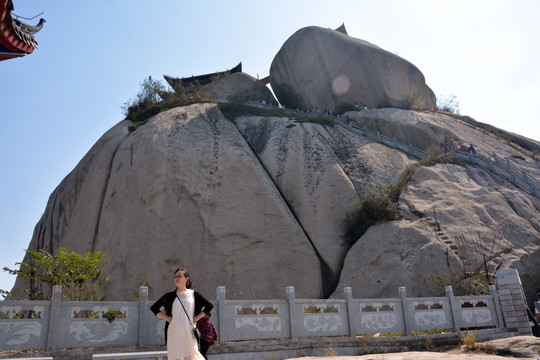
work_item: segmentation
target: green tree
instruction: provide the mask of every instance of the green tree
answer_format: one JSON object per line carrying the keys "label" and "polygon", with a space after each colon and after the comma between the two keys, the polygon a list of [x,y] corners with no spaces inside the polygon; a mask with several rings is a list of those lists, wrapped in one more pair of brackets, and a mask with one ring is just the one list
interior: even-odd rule
{"label": "green tree", "polygon": [[139,92],[134,99],[129,99],[121,108],[125,116],[127,116],[132,112],[138,108],[143,107],[147,107],[160,101],[161,101],[160,93],[167,91],[165,87],[160,81],[152,79],[152,77],[150,76],[140,84],[140,88]]}
{"label": "green tree", "polygon": [[53,255],[42,249],[38,251],[26,250],[29,260],[14,264],[20,268],[15,270],[4,267],[3,270],[26,279],[30,280],[30,289],[25,290],[29,299],[36,300],[51,298],[53,285],[60,285],[64,288],[62,292],[65,300],[104,300],[93,295],[99,288],[110,280],[109,276],[102,279],[103,269],[109,261],[110,256],[101,252],[88,253],[84,255],[74,252],[69,252],[64,248],[59,248]]}

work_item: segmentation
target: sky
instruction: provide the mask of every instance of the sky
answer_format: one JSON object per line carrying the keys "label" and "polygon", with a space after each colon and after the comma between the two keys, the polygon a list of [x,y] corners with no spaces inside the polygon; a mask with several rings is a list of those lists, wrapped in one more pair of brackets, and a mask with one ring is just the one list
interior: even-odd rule
{"label": "sky", "polygon": [[[540,124],[537,106],[540,98],[540,40],[540,1],[532,0],[395,0],[318,1],[272,0],[219,1],[189,0],[14,0],[14,14],[30,18],[44,11],[37,19],[24,21],[34,26],[42,16],[48,22],[36,36],[39,46],[30,56],[0,62],[0,267],[12,267],[23,258],[37,223],[43,214],[50,194],[104,133],[123,118],[121,106],[137,94],[141,82],[149,76],[164,82],[163,75],[185,77],[230,69],[242,60],[244,72],[256,77],[268,75],[271,62],[285,41],[299,29],[312,25],[334,29],[345,23],[349,36],[368,41],[413,63],[424,75],[428,86],[441,98],[456,96],[461,114],[470,116],[479,121],[540,141]],[[0,289],[10,290],[15,280],[13,275],[0,270]]]}

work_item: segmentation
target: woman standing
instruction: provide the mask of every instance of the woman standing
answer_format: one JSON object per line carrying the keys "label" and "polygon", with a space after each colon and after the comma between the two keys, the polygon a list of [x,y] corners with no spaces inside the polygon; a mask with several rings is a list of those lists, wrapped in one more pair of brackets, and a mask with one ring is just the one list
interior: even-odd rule
{"label": "woman standing", "polygon": [[191,289],[192,285],[189,274],[185,268],[177,268],[174,273],[174,282],[176,286],[176,290],[165,294],[151,306],[150,310],[157,316],[167,321],[165,328],[165,336],[167,347],[168,360],[205,360],[198,350],[197,341],[193,333],[193,328],[199,319],[210,313],[214,306],[198,292]]}

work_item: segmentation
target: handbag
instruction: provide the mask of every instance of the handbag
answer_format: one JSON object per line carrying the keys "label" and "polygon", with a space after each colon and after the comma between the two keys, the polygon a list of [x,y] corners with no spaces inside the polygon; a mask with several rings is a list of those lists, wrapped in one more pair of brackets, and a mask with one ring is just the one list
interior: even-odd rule
{"label": "handbag", "polygon": [[196,325],[192,323],[192,321],[187,312],[181,300],[176,293],[176,296],[181,304],[184,311],[190,322],[193,326],[193,328],[192,330],[197,342],[197,345],[200,346],[200,339],[201,335],[199,330]]}

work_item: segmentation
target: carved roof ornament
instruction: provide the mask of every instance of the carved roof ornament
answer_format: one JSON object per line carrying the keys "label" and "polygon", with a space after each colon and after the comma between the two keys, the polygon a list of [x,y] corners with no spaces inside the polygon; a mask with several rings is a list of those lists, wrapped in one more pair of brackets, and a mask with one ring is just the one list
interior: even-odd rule
{"label": "carved roof ornament", "polygon": [[24,56],[31,53],[39,46],[35,38],[35,34],[41,30],[45,22],[45,19],[41,18],[38,24],[34,26],[25,23],[19,19],[19,16],[15,15],[15,18],[11,15],[14,8],[12,0],[0,0],[0,61]]}
{"label": "carved roof ornament", "polygon": [[45,22],[45,19],[41,18],[37,26],[33,26],[29,25],[17,19],[12,19],[12,24],[13,28],[18,36],[27,44],[37,49],[39,45],[35,39],[34,34],[40,31],[43,26]]}

